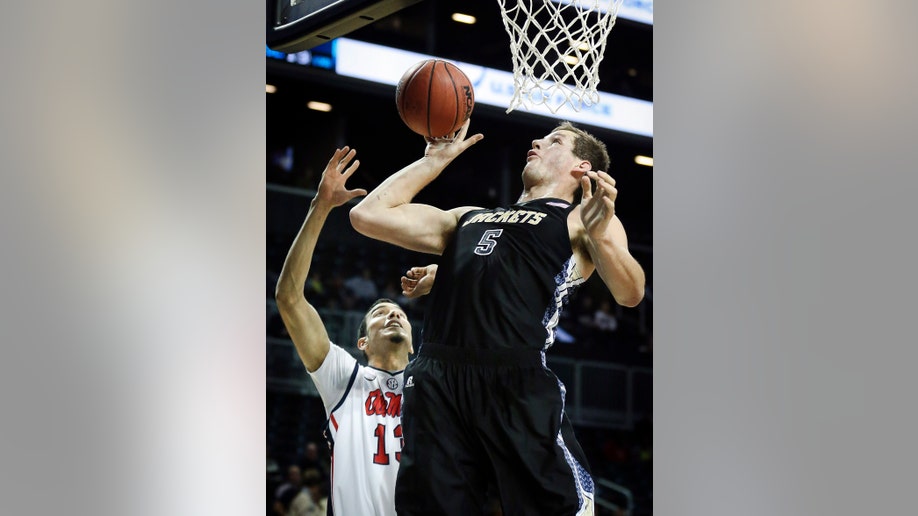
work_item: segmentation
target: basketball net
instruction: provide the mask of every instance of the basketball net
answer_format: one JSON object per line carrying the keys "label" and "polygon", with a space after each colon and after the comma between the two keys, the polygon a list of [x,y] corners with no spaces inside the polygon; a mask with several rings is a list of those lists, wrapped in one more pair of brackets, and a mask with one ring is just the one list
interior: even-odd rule
{"label": "basketball net", "polygon": [[521,106],[526,110],[538,105],[544,105],[554,114],[567,103],[576,111],[599,102],[598,86],[599,80],[598,69],[603,57],[608,36],[623,0],[497,0],[501,8],[503,22],[510,39],[514,79],[514,93],[507,114]]}

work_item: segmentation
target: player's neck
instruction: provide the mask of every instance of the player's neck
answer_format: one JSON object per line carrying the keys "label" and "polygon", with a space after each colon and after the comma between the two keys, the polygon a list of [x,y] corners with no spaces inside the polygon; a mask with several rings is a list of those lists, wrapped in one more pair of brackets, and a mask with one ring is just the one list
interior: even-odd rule
{"label": "player's neck", "polygon": [[543,198],[554,198],[566,200],[569,202],[573,202],[573,197],[570,192],[566,192],[556,184],[550,185],[536,185],[532,187],[524,189],[517,202],[520,203]]}
{"label": "player's neck", "polygon": [[385,357],[374,357],[373,361],[368,361],[368,365],[374,368],[390,372],[396,372],[404,370],[408,363],[407,357],[391,356],[387,356]]}

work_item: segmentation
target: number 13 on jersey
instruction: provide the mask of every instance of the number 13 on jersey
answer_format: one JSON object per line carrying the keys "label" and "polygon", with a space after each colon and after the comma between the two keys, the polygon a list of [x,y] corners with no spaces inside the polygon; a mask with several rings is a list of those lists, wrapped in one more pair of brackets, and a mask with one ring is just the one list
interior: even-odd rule
{"label": "number 13 on jersey", "polygon": [[[386,425],[380,424],[378,423],[373,435],[377,438],[377,451],[373,456],[373,461],[375,464],[386,465],[390,463],[389,455],[386,449]],[[400,446],[404,446],[404,439],[402,433],[402,428],[400,424],[393,428],[393,435],[400,440]],[[401,455],[400,451],[395,451],[395,460],[400,461]]]}

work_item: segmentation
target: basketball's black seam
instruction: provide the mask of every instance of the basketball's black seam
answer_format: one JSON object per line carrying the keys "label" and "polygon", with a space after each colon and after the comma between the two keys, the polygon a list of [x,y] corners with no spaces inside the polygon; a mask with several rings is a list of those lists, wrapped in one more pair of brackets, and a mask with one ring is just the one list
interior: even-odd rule
{"label": "basketball's black seam", "polygon": [[[450,133],[452,133],[452,130],[456,125],[459,119],[461,107],[459,95],[458,86],[450,71],[449,66],[444,65],[447,74],[451,81],[455,99],[456,102],[454,111],[456,114],[454,121],[450,128]],[[450,136],[448,134],[444,136]]]}
{"label": "basketball's black seam", "polygon": [[426,112],[427,124],[427,136],[433,138],[432,130],[431,125],[431,103],[432,87],[436,69],[437,64],[441,61],[435,59],[430,71],[429,82],[428,87]]}
{"label": "basketball's black seam", "polygon": [[424,67],[423,65],[422,65],[417,67],[417,68],[405,82],[405,89],[400,100],[400,104],[397,105],[397,108],[402,119],[407,125],[408,121],[402,113],[403,113],[406,107],[407,101],[407,93],[408,87],[414,80]]}

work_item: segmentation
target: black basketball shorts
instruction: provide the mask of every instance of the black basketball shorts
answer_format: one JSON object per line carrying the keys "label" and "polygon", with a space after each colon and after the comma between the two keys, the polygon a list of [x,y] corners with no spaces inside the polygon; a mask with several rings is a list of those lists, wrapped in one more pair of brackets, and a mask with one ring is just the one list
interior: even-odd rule
{"label": "black basketball shorts", "polygon": [[504,516],[543,515],[559,516],[592,514],[594,488],[586,460],[564,410],[564,387],[558,378],[544,365],[542,353],[530,350],[520,351],[467,350],[425,343],[414,361],[406,368],[402,412],[403,445],[395,494],[396,508],[399,516],[442,515],[471,516],[483,514],[489,489],[498,492]]}

